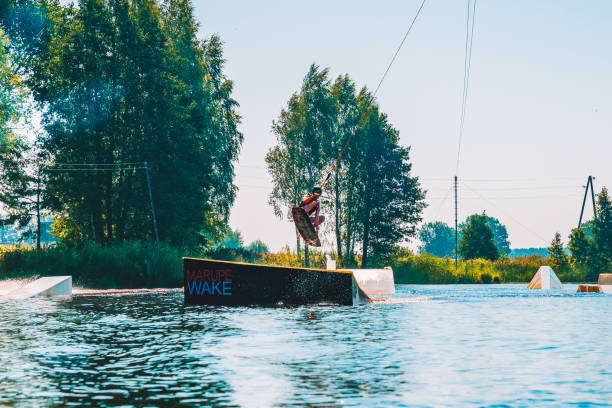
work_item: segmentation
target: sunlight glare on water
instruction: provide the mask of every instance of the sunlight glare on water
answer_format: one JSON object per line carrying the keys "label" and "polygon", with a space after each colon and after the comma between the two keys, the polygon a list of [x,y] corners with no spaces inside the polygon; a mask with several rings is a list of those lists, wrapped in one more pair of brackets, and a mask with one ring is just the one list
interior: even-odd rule
{"label": "sunlight glare on water", "polygon": [[565,285],[565,290],[553,292],[527,290],[524,285],[399,285],[395,297],[416,300],[380,302],[357,307],[311,306],[288,308],[240,307],[185,307],[182,294],[101,297],[43,298],[0,302],[0,406],[134,406],[138,407],[189,406],[491,406],[612,406],[612,354],[610,350],[612,295],[576,294],[576,285]]}

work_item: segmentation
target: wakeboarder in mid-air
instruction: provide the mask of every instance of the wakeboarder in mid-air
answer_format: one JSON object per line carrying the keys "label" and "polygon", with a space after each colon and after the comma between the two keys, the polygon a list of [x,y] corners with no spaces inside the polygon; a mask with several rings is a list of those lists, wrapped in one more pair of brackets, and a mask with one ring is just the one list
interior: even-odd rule
{"label": "wakeboarder in mid-air", "polygon": [[318,201],[322,193],[322,187],[314,187],[311,194],[306,194],[298,205],[292,208],[292,216],[298,231],[306,243],[312,246],[318,247],[321,246],[320,240],[318,236],[318,228],[324,220],[324,216],[320,214],[320,202]]}
{"label": "wakeboarder in mid-air", "polygon": [[[318,200],[322,193],[322,189],[319,187],[314,187],[311,194],[305,194],[298,206],[299,207],[303,208],[306,213],[310,216],[310,220],[314,228],[318,230],[319,225],[323,222],[325,218],[324,215],[320,215],[320,203]],[[311,216],[314,211],[315,215]]]}

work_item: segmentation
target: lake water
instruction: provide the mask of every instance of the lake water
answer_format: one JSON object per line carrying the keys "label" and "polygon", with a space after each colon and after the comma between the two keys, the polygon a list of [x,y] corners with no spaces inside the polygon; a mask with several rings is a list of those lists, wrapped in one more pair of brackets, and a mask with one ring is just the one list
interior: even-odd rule
{"label": "lake water", "polygon": [[23,301],[0,301],[0,406],[126,406],[149,407],[204,406],[300,407],[305,406],[517,406],[612,406],[612,295],[576,293],[576,285],[565,285],[563,292],[528,291],[524,285],[398,285],[397,297],[410,300],[351,307],[311,306],[289,308],[185,307],[182,294],[171,294],[113,297],[36,298]]}

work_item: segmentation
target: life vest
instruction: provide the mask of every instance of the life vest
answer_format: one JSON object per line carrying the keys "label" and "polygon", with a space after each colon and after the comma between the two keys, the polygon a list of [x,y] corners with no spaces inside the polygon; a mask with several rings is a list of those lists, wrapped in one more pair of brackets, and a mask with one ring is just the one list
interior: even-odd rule
{"label": "life vest", "polygon": [[316,211],[316,206],[314,206],[308,211],[306,211],[306,206],[314,201],[315,201],[314,195],[312,194],[308,194],[304,196],[302,200],[298,206],[303,208],[307,213],[309,215]]}

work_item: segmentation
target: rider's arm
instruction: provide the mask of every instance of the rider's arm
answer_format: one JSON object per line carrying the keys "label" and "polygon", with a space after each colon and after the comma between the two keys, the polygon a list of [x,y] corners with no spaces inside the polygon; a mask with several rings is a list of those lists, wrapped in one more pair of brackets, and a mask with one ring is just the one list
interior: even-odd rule
{"label": "rider's arm", "polygon": [[302,200],[298,206],[299,207],[301,207],[310,203],[314,200],[314,195],[310,194],[307,194]]}

